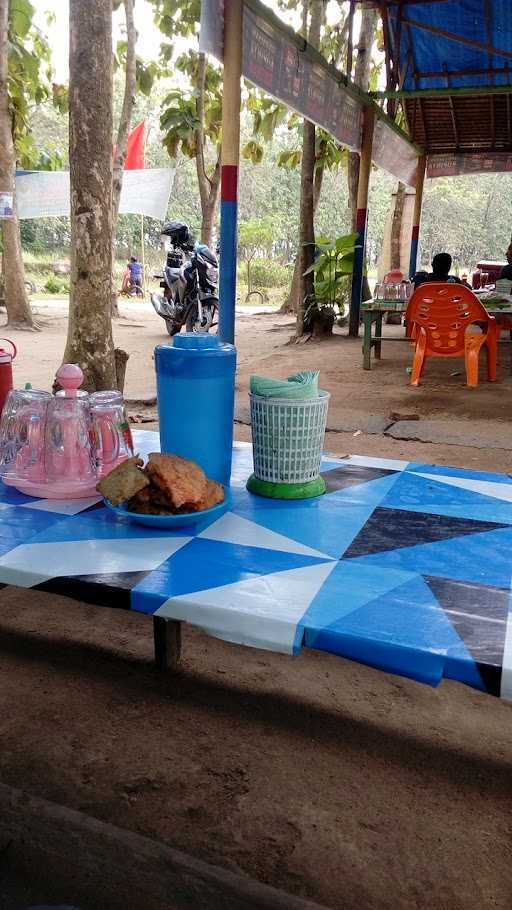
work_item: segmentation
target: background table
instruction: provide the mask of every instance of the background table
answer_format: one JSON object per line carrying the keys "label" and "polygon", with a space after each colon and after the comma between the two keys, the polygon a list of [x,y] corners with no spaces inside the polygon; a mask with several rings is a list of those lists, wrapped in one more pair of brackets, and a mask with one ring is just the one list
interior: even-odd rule
{"label": "background table", "polygon": [[[383,316],[388,313],[403,315],[406,309],[407,302],[379,300],[375,299],[362,304],[361,311],[363,322],[363,367],[366,371],[371,369],[371,353],[373,347],[376,360],[381,358],[382,328]],[[403,338],[391,337],[385,340],[398,341],[410,340]],[[372,331],[375,325],[375,332]]]}
{"label": "background table", "polygon": [[[234,449],[232,508],[219,519],[172,533],[156,531],[121,520],[97,501],[58,503],[32,500],[5,486],[0,491],[0,582],[48,591],[107,606],[132,608],[155,619],[157,658],[163,667],[168,660],[167,647],[176,656],[178,622],[186,621],[230,642],[296,655],[306,645],[434,685],[446,676],[492,694],[512,698],[512,615],[509,608],[512,573],[512,483],[508,476],[357,456],[344,460],[326,459],[322,467],[328,491],[324,497],[298,502],[269,501],[249,494],[244,485],[253,465],[251,447],[240,443]],[[158,435],[140,431],[135,435],[138,448],[145,453],[158,447]]]}

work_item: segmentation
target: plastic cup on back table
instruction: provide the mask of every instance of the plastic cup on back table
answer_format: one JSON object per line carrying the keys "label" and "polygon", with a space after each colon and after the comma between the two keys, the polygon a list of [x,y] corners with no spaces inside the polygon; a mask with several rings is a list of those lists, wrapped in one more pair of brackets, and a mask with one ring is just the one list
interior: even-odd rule
{"label": "plastic cup on back table", "polygon": [[52,396],[48,392],[30,389],[31,390],[13,390],[8,394],[3,410],[0,425],[0,474],[6,476],[14,472],[19,476],[38,482],[44,477],[44,428],[48,406]]}
{"label": "plastic cup on back table", "polygon": [[134,452],[131,430],[127,417],[122,394],[116,390],[93,393],[89,398],[90,405],[93,437],[99,477],[104,476],[122,461],[133,456]]}
{"label": "plastic cup on back table", "polygon": [[48,406],[45,436],[45,459],[46,479],[49,483],[64,482],[71,485],[87,482],[92,483],[96,476],[96,461],[91,442],[91,421],[88,397],[60,397],[54,396]]}

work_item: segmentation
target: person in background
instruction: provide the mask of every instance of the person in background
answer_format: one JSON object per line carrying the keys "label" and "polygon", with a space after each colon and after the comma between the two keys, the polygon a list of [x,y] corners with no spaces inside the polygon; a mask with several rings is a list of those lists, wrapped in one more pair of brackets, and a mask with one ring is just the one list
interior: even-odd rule
{"label": "person in background", "polygon": [[142,288],[143,268],[142,263],[140,263],[136,257],[132,256],[129,261],[127,267],[130,274],[130,278],[132,286]]}
{"label": "person in background", "polygon": [[507,265],[502,268],[500,275],[500,279],[512,280],[512,241],[508,248],[506,253]]}
{"label": "person in background", "polygon": [[432,260],[432,273],[419,272],[415,275],[413,280],[415,289],[425,282],[436,282],[461,283],[459,278],[450,274],[452,262],[452,257],[447,253],[437,253]]}

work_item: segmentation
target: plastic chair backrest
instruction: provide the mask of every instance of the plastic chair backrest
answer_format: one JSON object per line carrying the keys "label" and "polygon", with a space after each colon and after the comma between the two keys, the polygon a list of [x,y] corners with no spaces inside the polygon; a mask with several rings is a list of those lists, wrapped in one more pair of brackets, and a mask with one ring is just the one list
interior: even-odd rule
{"label": "plastic chair backrest", "polygon": [[472,291],[462,285],[453,283],[430,282],[421,285],[413,294],[407,308],[406,317],[408,321],[424,328],[427,334],[428,349],[433,353],[446,354],[453,354],[457,351],[463,353],[465,344],[465,333],[469,325],[475,322],[489,322],[489,315],[481,302]]}

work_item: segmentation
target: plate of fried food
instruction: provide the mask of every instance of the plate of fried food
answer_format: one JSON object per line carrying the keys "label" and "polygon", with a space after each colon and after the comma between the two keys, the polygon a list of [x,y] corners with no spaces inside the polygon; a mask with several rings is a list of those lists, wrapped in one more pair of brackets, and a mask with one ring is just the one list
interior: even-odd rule
{"label": "plate of fried food", "polygon": [[194,524],[208,517],[217,518],[229,507],[229,492],[218,482],[208,479],[201,467],[194,462],[172,454],[152,453],[145,466],[143,460],[138,456],[125,460],[97,484],[97,490],[104,498],[106,505],[117,514],[143,525],[165,529],[172,529]]}

